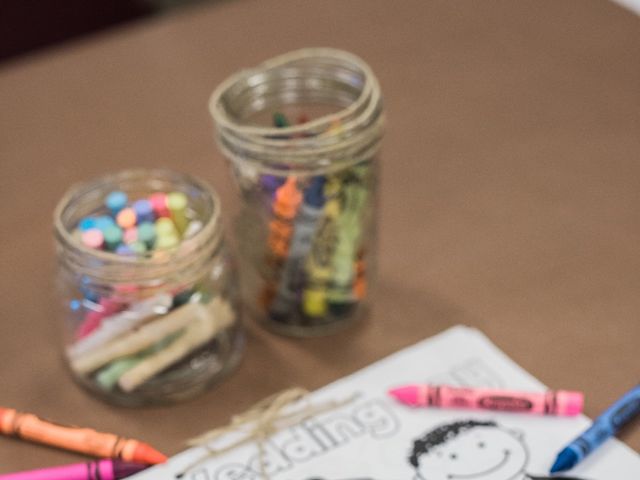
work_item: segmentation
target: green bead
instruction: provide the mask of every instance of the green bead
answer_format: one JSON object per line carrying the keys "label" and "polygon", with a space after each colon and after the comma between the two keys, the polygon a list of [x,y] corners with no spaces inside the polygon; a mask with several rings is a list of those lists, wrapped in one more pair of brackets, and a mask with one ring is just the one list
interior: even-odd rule
{"label": "green bead", "polygon": [[164,217],[159,219],[155,223],[155,227],[156,237],[161,237],[169,235],[176,235],[177,231],[176,227],[173,221],[169,218]]}
{"label": "green bead", "polygon": [[155,246],[157,250],[165,250],[177,247],[181,241],[177,235],[162,235],[164,236],[159,236],[156,240]]}
{"label": "green bead", "polygon": [[129,248],[137,255],[142,255],[147,252],[147,248],[144,243],[143,243],[139,241],[136,241],[129,244]]}
{"label": "green bead", "polygon": [[138,227],[137,234],[138,232],[138,240],[146,245],[146,247],[152,249],[156,239],[156,230],[153,224],[149,222],[142,222]]}
{"label": "green bead", "polygon": [[122,241],[123,239],[123,232],[118,226],[114,225],[110,225],[103,230],[104,240],[107,247],[110,251],[115,251]]}

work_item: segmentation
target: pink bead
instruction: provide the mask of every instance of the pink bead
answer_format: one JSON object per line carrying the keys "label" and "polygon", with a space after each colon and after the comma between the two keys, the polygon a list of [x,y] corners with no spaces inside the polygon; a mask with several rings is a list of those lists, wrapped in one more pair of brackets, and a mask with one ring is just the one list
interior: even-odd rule
{"label": "pink bead", "polygon": [[98,249],[102,248],[104,241],[104,236],[101,230],[94,228],[82,232],[81,240],[83,244],[89,248]]}
{"label": "pink bead", "polygon": [[149,197],[149,201],[150,201],[157,218],[162,217],[170,217],[170,212],[168,206],[168,199],[165,193],[158,192],[153,194]]}
{"label": "pink bead", "polygon": [[138,238],[137,229],[136,227],[132,227],[125,230],[123,237],[123,240],[125,244],[129,244],[135,242]]}

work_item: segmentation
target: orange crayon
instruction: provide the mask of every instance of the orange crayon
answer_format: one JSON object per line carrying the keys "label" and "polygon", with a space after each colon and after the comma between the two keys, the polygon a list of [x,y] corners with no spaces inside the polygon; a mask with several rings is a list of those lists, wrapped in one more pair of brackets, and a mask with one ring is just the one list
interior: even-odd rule
{"label": "orange crayon", "polygon": [[[274,202],[272,208],[274,216],[273,220],[269,223],[269,235],[267,241],[268,247],[270,251],[269,256],[270,262],[274,268],[279,269],[286,258],[289,249],[289,245],[293,231],[293,221],[296,216],[299,207],[302,200],[302,194],[297,187],[295,177],[290,176],[281,187],[276,190]],[[263,289],[260,299],[260,303],[267,309],[275,297],[276,289],[276,284],[267,284]]]}
{"label": "orange crayon", "polygon": [[277,258],[277,262],[281,262],[286,257],[293,228],[292,222],[296,215],[302,199],[302,195],[296,185],[296,181],[295,177],[288,177],[286,181],[276,192],[273,210],[275,218],[270,222],[268,244],[273,255]]}
{"label": "orange crayon", "polygon": [[22,439],[84,454],[100,458],[112,458],[130,462],[149,464],[156,464],[165,462],[167,457],[150,446],[137,440],[120,437],[114,434],[98,432],[92,429],[60,425],[41,419],[35,415],[27,413],[22,413],[12,409],[0,407],[0,433]]}
{"label": "orange crayon", "polygon": [[353,291],[354,297],[358,300],[363,300],[367,293],[366,270],[365,264],[363,258],[359,258],[356,262],[355,266],[356,276],[353,287]]}

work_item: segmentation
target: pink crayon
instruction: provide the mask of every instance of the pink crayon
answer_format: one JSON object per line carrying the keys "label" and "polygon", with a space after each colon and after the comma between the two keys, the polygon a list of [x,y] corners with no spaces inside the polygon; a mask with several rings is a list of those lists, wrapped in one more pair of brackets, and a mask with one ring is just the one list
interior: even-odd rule
{"label": "pink crayon", "polygon": [[76,464],[8,474],[4,475],[0,475],[0,480],[120,480],[139,472],[149,466],[145,465],[108,459],[93,462]]}
{"label": "pink crayon", "polygon": [[76,332],[76,338],[79,339],[84,337],[100,326],[104,318],[120,311],[125,307],[125,305],[106,297],[100,299],[98,307],[94,310],[91,310],[87,312],[82,323],[78,328]]}
{"label": "pink crayon", "polygon": [[447,386],[421,385],[410,385],[392,389],[388,393],[404,404],[417,407],[427,407],[432,406],[458,408],[481,409],[536,414],[559,415],[576,415],[582,412],[583,404],[583,394],[579,392],[562,390],[541,392],[525,392],[483,388],[462,388]]}

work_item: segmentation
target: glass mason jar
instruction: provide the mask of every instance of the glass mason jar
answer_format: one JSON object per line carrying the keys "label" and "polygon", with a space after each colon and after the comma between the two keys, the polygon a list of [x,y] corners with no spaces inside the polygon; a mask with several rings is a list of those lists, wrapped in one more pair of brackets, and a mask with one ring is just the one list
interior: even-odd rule
{"label": "glass mason jar", "polygon": [[379,83],[366,63],[352,54],[334,49],[316,48],[295,51],[272,59],[255,68],[239,72],[222,83],[211,96],[210,109],[217,131],[217,143],[229,160],[242,198],[242,208],[236,223],[236,236],[241,254],[244,302],[254,316],[277,333],[302,336],[330,333],[361,317],[368,304],[376,257],[376,204],[378,176],[378,151],[383,132],[384,117]]}
{"label": "glass mason jar", "polygon": [[[234,264],[224,243],[218,196],[208,185],[188,176],[164,170],[130,170],[74,186],[56,206],[54,218],[58,265],[59,305],[64,326],[65,356],[73,376],[84,387],[105,400],[124,406],[165,403],[186,399],[202,391],[238,363],[243,345],[240,323],[239,293]],[[187,201],[183,219],[197,227],[188,229],[181,241],[162,246],[158,235],[156,249],[124,255],[112,251],[91,248],[80,240],[82,220],[104,218],[107,211],[104,201],[108,194],[115,191],[122,192],[131,199],[145,199],[158,192],[180,192]],[[172,215],[168,209],[157,217]]]}

